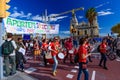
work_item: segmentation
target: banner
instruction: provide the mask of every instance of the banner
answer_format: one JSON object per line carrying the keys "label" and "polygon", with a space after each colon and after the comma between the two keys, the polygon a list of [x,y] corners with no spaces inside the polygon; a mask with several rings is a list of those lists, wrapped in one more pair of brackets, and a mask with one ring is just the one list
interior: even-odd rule
{"label": "banner", "polygon": [[59,32],[59,24],[48,24],[32,21],[28,21],[16,19],[11,18],[7,17],[9,18],[6,18],[2,21],[4,21],[4,25],[6,30],[6,32],[20,34],[31,34],[35,33],[44,34],[58,34]]}

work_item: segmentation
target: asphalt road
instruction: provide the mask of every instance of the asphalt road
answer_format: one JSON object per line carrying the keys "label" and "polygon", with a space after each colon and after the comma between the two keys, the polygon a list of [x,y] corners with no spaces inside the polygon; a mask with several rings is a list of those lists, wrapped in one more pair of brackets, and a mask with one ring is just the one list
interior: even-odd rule
{"label": "asphalt road", "polygon": [[[46,67],[45,68],[42,64],[41,66],[42,61],[34,61],[32,57],[29,57],[28,62],[27,60],[27,64],[25,64],[25,73],[26,73],[31,76],[39,80],[76,80],[78,72],[78,65],[76,64],[70,64],[68,60],[66,64],[65,64],[61,61],[59,61],[59,64],[57,70],[57,75],[55,76],[52,75],[52,64],[50,64]],[[95,54],[97,53],[93,54],[91,55],[93,55],[92,58],[93,62],[91,63],[90,61],[88,64],[89,73],[90,75],[89,80],[120,80],[120,76],[119,75],[120,71],[119,66],[120,68],[120,59],[119,59],[112,61],[111,62],[108,58],[107,64],[108,70],[106,70],[99,66],[98,65],[100,58],[99,54]],[[82,80],[83,80],[84,75],[82,75]]]}

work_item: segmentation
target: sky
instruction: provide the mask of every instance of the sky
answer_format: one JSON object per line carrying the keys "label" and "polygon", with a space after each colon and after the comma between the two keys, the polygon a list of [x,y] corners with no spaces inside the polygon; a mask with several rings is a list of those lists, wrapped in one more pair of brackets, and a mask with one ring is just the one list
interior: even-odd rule
{"label": "sky", "polygon": [[[78,8],[83,7],[84,7],[84,10],[80,10],[75,12],[79,23],[83,21],[85,22],[89,22],[88,21],[85,17],[86,10],[87,10],[92,7],[96,8],[96,12],[98,13],[97,20],[98,18],[99,29],[100,35],[105,35],[109,33],[111,33],[111,27],[119,23],[120,23],[120,5],[119,7],[120,0],[11,0],[8,4],[11,6],[9,10],[7,10],[11,13],[9,17],[10,17],[23,20],[36,21],[43,22],[43,18],[42,17],[44,13],[45,15],[45,10],[47,10],[47,15],[50,16],[51,16],[62,13],[63,12]],[[67,14],[61,15],[57,17],[53,18],[51,18],[48,22],[48,23],[53,24],[58,24],[60,25],[60,29],[59,29],[61,34],[66,35],[64,34],[69,34],[70,22],[72,16],[71,13],[69,13]]]}

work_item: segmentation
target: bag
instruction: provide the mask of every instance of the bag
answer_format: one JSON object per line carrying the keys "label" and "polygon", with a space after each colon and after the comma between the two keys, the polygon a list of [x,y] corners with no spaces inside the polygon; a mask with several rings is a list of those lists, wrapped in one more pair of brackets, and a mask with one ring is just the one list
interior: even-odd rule
{"label": "bag", "polygon": [[82,69],[87,69],[87,64],[86,63],[82,63]]}
{"label": "bag", "polygon": [[14,47],[11,41],[7,41],[7,39],[2,45],[2,54],[4,55],[8,55],[12,53],[14,49]]}
{"label": "bag", "polygon": [[97,47],[97,51],[100,52],[100,45]]}
{"label": "bag", "polygon": [[78,52],[74,57],[74,63],[78,63],[79,61],[79,57]]}

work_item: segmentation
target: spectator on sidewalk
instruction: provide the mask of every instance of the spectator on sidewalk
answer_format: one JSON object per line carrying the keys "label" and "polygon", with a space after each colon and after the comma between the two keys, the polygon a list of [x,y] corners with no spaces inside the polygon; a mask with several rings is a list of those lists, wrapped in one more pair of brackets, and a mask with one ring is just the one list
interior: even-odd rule
{"label": "spectator on sidewalk", "polygon": [[[16,73],[16,62],[15,61],[16,58],[15,58],[15,51],[17,47],[17,45],[16,45],[15,41],[13,40],[13,36],[12,33],[7,33],[7,38],[5,42],[7,41],[9,42],[10,41],[12,43],[13,49],[12,53],[9,54],[9,55],[5,55],[3,54],[4,57],[4,62],[5,62],[5,72],[6,72],[6,76],[13,75]],[[11,68],[8,66],[11,65]],[[2,52],[3,53],[3,51]],[[9,45],[8,46],[9,46]],[[2,49],[3,50],[3,49]]]}

